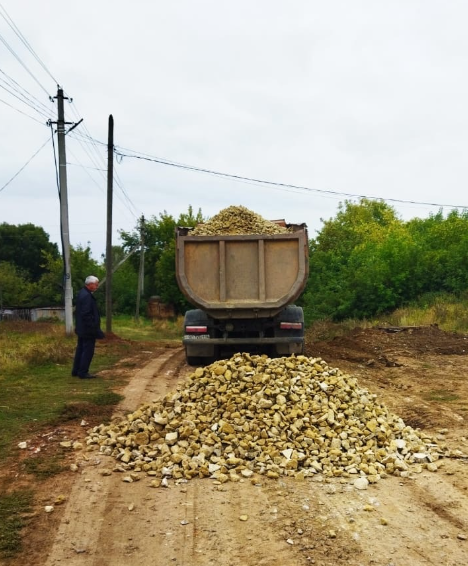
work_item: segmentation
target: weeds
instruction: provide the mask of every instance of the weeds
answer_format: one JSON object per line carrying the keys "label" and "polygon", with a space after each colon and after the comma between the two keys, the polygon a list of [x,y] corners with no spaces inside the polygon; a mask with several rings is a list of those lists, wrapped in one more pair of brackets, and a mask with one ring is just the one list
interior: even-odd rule
{"label": "weeds", "polygon": [[425,399],[429,401],[444,402],[451,402],[456,401],[460,399],[459,395],[447,390],[434,390],[425,395]]}
{"label": "weeds", "polygon": [[[9,323],[3,321],[0,325],[0,385],[2,393],[0,412],[0,459],[4,459],[12,450],[16,442],[24,440],[45,424],[56,424],[77,418],[109,416],[113,405],[122,398],[111,389],[123,383],[120,379],[106,380],[102,379],[83,381],[71,377],[70,370],[76,339],[65,335],[63,324]],[[117,340],[97,348],[92,367],[97,370],[109,367],[136,347],[126,342]]]}
{"label": "weeds", "polygon": [[33,493],[29,490],[20,490],[7,494],[0,495],[0,555],[5,558],[13,556],[21,550],[21,530],[25,525],[25,515],[31,512],[33,501]]}
{"label": "weeds", "polygon": [[95,395],[91,398],[94,405],[101,406],[111,406],[117,404],[125,398],[121,395],[111,391],[107,391]]}
{"label": "weeds", "polygon": [[319,320],[312,323],[308,330],[308,335],[315,341],[332,339],[337,336],[343,336],[355,328],[366,328],[380,326],[425,326],[436,325],[444,331],[464,333],[468,332],[468,305],[467,296],[458,300],[454,297],[449,295],[431,295],[421,299],[413,305],[400,308],[386,315],[382,315],[377,319],[349,319],[339,323],[335,323],[329,320]]}
{"label": "weeds", "polygon": [[50,456],[44,455],[28,458],[23,461],[23,465],[26,473],[33,474],[37,479],[44,480],[60,473],[66,468],[63,462],[63,454],[55,454]]}
{"label": "weeds", "polygon": [[157,319],[151,320],[140,318],[138,322],[132,317],[120,315],[113,318],[114,332],[122,338],[126,339],[150,341],[180,341],[183,333],[183,316],[172,319]]}

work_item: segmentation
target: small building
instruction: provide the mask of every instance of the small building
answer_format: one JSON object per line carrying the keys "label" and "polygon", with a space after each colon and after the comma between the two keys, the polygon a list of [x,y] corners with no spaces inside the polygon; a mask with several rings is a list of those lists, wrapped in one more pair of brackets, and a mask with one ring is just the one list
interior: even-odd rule
{"label": "small building", "polygon": [[148,301],[147,313],[149,318],[156,319],[166,319],[175,317],[175,310],[173,305],[167,304],[161,301],[161,297],[157,296],[152,296]]}
{"label": "small building", "polygon": [[9,307],[4,307],[0,309],[0,320],[17,321],[21,320],[30,321],[30,307],[13,307],[7,306]]}
{"label": "small building", "polygon": [[46,319],[48,320],[52,319],[56,319],[61,321],[65,320],[65,307],[39,307],[37,308],[31,308],[30,313],[30,320],[34,322]]}
{"label": "small building", "polygon": [[65,307],[5,307],[0,310],[0,320],[17,321],[21,320],[24,321],[31,321],[36,322],[42,320],[56,320],[65,321]]}

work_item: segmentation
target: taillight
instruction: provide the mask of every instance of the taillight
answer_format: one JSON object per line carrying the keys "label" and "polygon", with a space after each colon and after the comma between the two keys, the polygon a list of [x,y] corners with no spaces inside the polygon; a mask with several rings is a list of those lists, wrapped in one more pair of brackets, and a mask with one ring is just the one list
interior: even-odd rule
{"label": "taillight", "polygon": [[302,323],[294,322],[281,322],[280,325],[280,329],[285,330],[301,330],[302,328]]}
{"label": "taillight", "polygon": [[207,326],[186,326],[185,328],[185,332],[187,333],[200,334],[205,334],[209,331]]}

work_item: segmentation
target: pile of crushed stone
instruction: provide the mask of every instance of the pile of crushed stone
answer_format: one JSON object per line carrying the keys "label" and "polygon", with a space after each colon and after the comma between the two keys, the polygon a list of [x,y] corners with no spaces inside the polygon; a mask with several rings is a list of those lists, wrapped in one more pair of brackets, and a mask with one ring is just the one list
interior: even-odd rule
{"label": "pile of crushed stone", "polygon": [[259,235],[289,233],[289,229],[274,222],[266,220],[261,216],[243,206],[231,206],[222,210],[205,223],[198,226],[188,233],[191,235],[204,236],[209,235]]}
{"label": "pile of crushed stone", "polygon": [[378,402],[376,396],[359,386],[356,378],[330,367],[320,358],[310,358],[302,355],[272,359],[264,355],[251,355],[243,353],[195,370],[184,384],[158,402],[142,406],[119,422],[95,427],[88,431],[87,445],[98,445],[101,452],[114,457],[118,463],[114,470],[132,473],[124,478],[133,482],[145,472],[154,478],[152,486],[167,485],[167,479],[184,480],[199,477],[209,477],[221,482],[236,481],[258,474],[272,478],[287,476],[305,477],[320,474],[326,477],[355,478],[363,476],[372,484],[389,474],[405,476],[411,471],[420,472],[425,468],[436,472],[439,453],[432,439],[425,434],[406,425],[401,418],[390,413],[384,405]]}

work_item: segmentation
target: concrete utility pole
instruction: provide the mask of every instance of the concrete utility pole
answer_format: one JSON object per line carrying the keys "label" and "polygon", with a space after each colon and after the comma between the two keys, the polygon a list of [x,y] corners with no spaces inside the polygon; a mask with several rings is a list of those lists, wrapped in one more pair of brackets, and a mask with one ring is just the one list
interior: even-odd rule
{"label": "concrete utility pole", "polygon": [[63,90],[58,86],[57,97],[58,116],[57,123],[57,134],[58,146],[59,168],[60,200],[61,235],[62,241],[64,264],[64,285],[65,327],[67,336],[73,334],[73,318],[72,303],[73,295],[71,275],[70,256],[70,245],[69,228],[68,205],[66,160],[65,137],[64,99],[69,99],[63,95]]}
{"label": "concrete utility pole", "polygon": [[140,222],[140,258],[139,271],[137,291],[136,312],[135,317],[137,321],[139,320],[140,308],[140,298],[143,291],[144,283],[144,256],[145,252],[144,243],[144,216],[142,215]]}
{"label": "concrete utility pole", "polygon": [[114,143],[114,123],[113,116],[109,114],[108,131],[108,163],[107,186],[107,227],[106,250],[106,332],[112,332],[112,245],[112,219],[113,197],[113,165]]}

